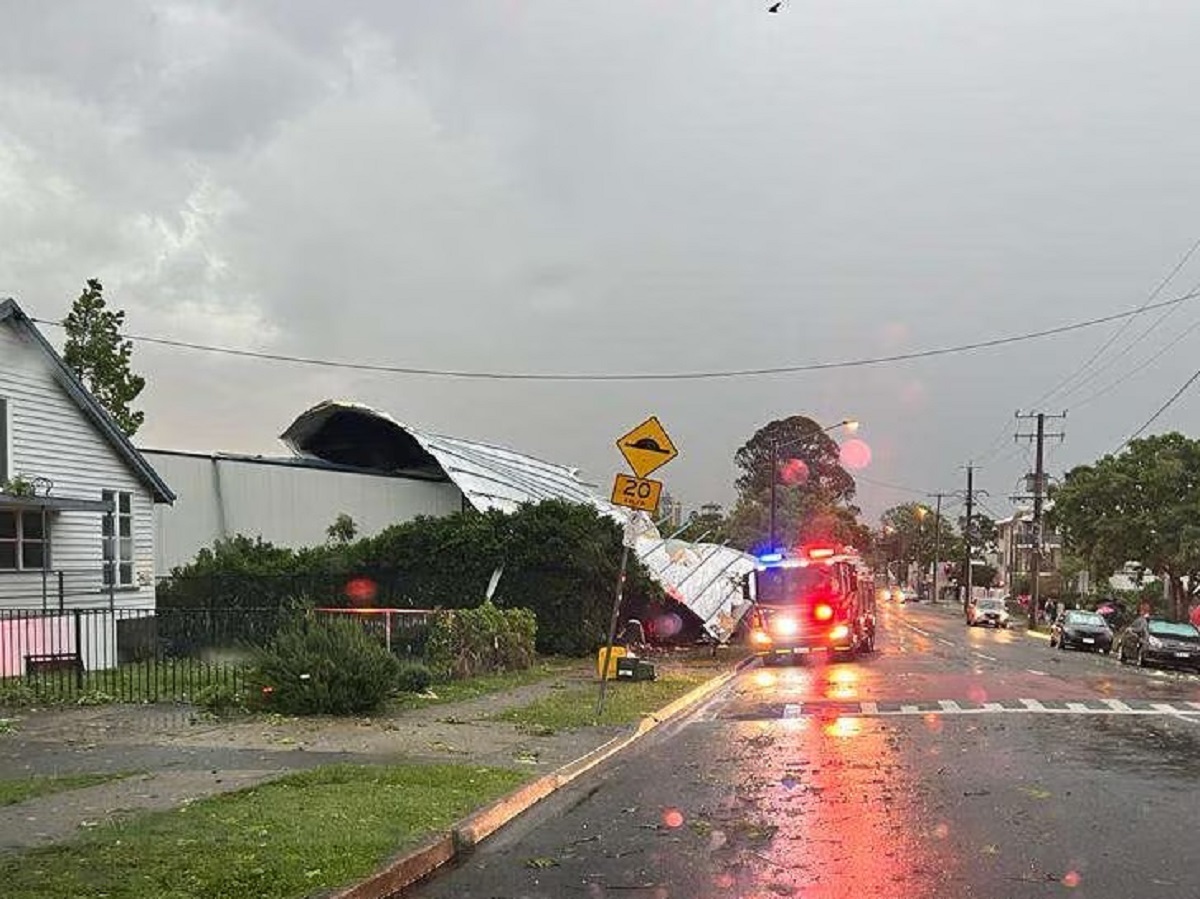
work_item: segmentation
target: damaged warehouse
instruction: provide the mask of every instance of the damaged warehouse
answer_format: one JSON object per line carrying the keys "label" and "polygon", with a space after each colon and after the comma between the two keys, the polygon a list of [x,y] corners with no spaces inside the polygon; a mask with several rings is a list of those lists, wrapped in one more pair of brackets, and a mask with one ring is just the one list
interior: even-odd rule
{"label": "damaged warehouse", "polygon": [[[156,520],[159,572],[187,563],[217,540],[241,534],[295,549],[324,543],[327,524],[343,512],[349,515],[365,536],[420,516],[443,516],[467,509],[513,512],[523,504],[555,499],[589,506],[623,524],[627,512],[612,505],[581,477],[578,469],[547,462],[508,448],[431,433],[399,422],[385,413],[354,402],[325,401],[299,415],[280,437],[292,455],[275,457],[144,450],[145,457],[177,487],[178,499],[173,507],[160,510]],[[727,547],[668,539],[653,530],[638,539],[636,554],[667,595],[685,609],[683,629],[723,641],[729,638],[745,610],[740,579],[754,566],[752,557]]]}

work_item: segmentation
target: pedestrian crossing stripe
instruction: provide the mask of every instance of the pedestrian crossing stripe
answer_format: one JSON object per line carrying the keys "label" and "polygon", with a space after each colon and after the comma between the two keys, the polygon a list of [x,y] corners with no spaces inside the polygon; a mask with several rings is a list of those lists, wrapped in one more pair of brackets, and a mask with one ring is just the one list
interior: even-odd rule
{"label": "pedestrian crossing stripe", "polygon": [[1106,699],[1079,701],[1022,699],[976,703],[959,700],[942,700],[899,703],[871,701],[858,702],[824,701],[766,704],[750,708],[733,706],[717,712],[714,717],[735,719],[794,718],[829,715],[875,717],[927,715],[1032,714],[1084,715],[1170,715],[1200,719],[1200,702],[1186,701],[1163,701]]}

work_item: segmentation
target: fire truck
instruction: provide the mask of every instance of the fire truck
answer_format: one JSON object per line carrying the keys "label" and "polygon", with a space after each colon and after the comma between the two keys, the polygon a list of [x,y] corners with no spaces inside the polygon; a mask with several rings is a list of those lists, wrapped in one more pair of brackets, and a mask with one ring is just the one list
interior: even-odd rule
{"label": "fire truck", "polygon": [[752,603],[748,618],[748,643],[753,652],[768,661],[785,661],[800,656],[821,653],[830,658],[850,657],[874,651],[876,631],[874,582],[869,570],[855,551],[848,547],[821,544],[801,546],[794,554],[773,553],[759,556],[755,568],[747,574],[743,586],[745,598]]}

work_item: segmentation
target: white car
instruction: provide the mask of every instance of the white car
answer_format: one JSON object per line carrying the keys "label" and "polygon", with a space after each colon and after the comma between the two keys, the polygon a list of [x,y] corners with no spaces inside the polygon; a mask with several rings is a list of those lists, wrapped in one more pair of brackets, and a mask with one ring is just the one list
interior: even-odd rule
{"label": "white car", "polygon": [[1009,628],[1009,613],[1003,599],[997,598],[983,598],[977,600],[968,607],[967,622],[970,627],[980,625],[1005,628]]}

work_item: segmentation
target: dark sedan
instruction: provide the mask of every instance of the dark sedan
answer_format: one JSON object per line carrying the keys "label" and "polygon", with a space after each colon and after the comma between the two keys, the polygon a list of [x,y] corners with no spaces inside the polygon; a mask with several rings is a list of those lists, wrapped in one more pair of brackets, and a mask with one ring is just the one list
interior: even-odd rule
{"label": "dark sedan", "polygon": [[1193,624],[1143,616],[1134,620],[1122,633],[1116,644],[1117,659],[1123,663],[1134,661],[1140,666],[1155,665],[1186,668],[1200,671],[1200,632]]}
{"label": "dark sedan", "polygon": [[1102,616],[1095,612],[1078,610],[1067,610],[1052,624],[1050,635],[1050,645],[1063,650],[1074,648],[1103,652],[1107,653],[1112,648],[1113,634]]}

